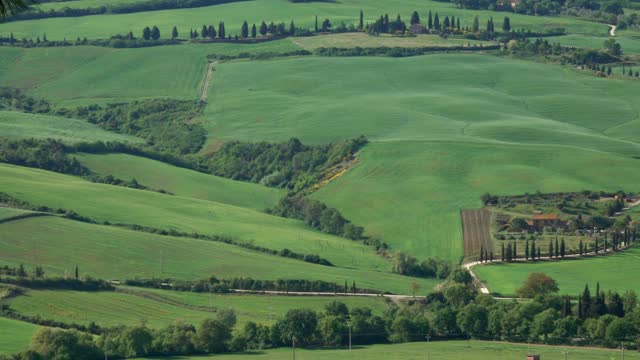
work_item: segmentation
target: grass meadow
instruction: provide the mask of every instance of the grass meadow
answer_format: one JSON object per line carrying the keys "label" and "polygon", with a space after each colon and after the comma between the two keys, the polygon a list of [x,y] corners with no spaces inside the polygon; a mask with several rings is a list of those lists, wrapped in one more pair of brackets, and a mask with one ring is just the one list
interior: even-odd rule
{"label": "grass meadow", "polygon": [[491,45],[497,43],[490,41],[479,41],[453,38],[445,39],[437,35],[418,35],[414,37],[399,37],[383,34],[376,36],[371,36],[365,33],[344,33],[340,34],[336,34],[317,36],[289,38],[293,43],[307,50],[312,50],[323,47],[353,48],[358,47],[423,47],[434,46],[443,47],[475,45]]}
{"label": "grass meadow", "polygon": [[[561,36],[544,38],[553,43],[559,43],[562,45],[598,49],[603,49],[603,43],[609,38],[605,35],[600,36],[576,34]],[[622,47],[623,53],[628,54],[640,54],[640,38],[632,36],[627,36],[624,32],[621,34],[617,34],[615,39]]]}
{"label": "grass meadow", "polygon": [[[530,345],[477,341],[444,341],[440,342],[423,342],[388,345],[379,345],[356,347],[351,351],[344,349],[334,349],[328,350],[320,349],[312,350],[296,349],[296,358],[302,360],[332,360],[336,359],[383,360],[420,360],[427,359],[450,360],[466,360],[470,359],[487,360],[502,360],[525,359],[528,352],[540,354],[542,359],[549,360],[579,359],[588,360],[613,360],[622,358],[621,351],[614,349],[601,349]],[[275,350],[258,351],[244,354],[224,355],[219,355],[207,357],[176,357],[175,360],[198,359],[243,360],[270,360],[291,358],[292,350],[284,348]],[[627,351],[624,359],[640,359],[640,353]]]}
{"label": "grass meadow", "polygon": [[[153,328],[163,327],[179,321],[197,326],[203,319],[216,317],[215,309],[232,309],[236,312],[239,327],[250,321],[269,324],[284,316],[290,308],[307,308],[322,312],[325,305],[335,300],[345,303],[348,307],[369,307],[377,314],[381,315],[385,307],[384,301],[380,298],[348,297],[320,297],[244,295],[213,295],[213,309],[209,308],[209,294],[201,294],[160,290],[152,292],[161,298],[154,299],[118,292],[91,292],[48,290],[29,290],[24,294],[7,301],[11,308],[21,314],[59,321],[86,325],[92,322],[102,326],[133,325],[144,323]],[[143,295],[150,290],[135,289]],[[170,299],[164,303],[163,298]]]}
{"label": "grass meadow", "polygon": [[318,232],[307,227],[303,222],[269,215],[259,211],[221,203],[179,196],[175,196],[108,185],[92,183],[79,178],[28,168],[0,164],[0,188],[9,194],[34,204],[71,210],[100,222],[135,224],[169,230],[174,229],[179,231],[228,236],[240,241],[278,250],[286,248],[292,251],[307,254],[318,254],[332,262],[335,266],[384,271],[390,271],[391,263],[376,254],[372,248],[357,242]]}
{"label": "grass meadow", "polygon": [[[307,143],[322,143],[364,134],[373,142],[360,153],[360,163],[346,174],[313,195],[337,208],[353,221],[364,226],[369,234],[382,238],[395,248],[409,251],[419,256],[436,256],[458,261],[462,255],[459,208],[480,207],[480,195],[486,192],[508,194],[541,191],[573,191],[585,189],[634,189],[640,176],[634,156],[640,154],[640,146],[633,138],[640,132],[639,105],[634,99],[636,83],[599,79],[562,67],[481,55],[446,55],[442,54],[400,59],[374,58],[313,58],[266,61],[258,65],[248,62],[225,63],[219,66],[204,116],[212,143],[227,139],[283,141],[294,136]],[[371,78],[379,80],[379,90],[371,91]],[[250,97],[252,106],[245,106]]]}
{"label": "grass meadow", "polygon": [[[504,14],[488,11],[473,11],[458,9],[453,4],[432,1],[406,0],[373,0],[365,2],[358,0],[345,0],[338,2],[318,2],[294,4],[286,0],[252,0],[199,8],[143,12],[118,15],[103,15],[66,18],[57,18],[12,22],[0,25],[0,33],[13,32],[17,38],[34,38],[46,33],[49,40],[73,39],[86,37],[90,39],[105,38],[118,33],[124,34],[131,30],[139,37],[144,26],[158,25],[162,37],[168,37],[173,26],[177,26],[181,37],[186,38],[190,28],[199,29],[205,24],[216,24],[221,21],[225,22],[227,32],[233,35],[239,33],[243,21],[258,24],[262,21],[287,22],[294,21],[298,27],[313,28],[316,14],[322,22],[327,17],[335,24],[342,22],[349,24],[357,24],[360,9],[365,13],[365,22],[374,22],[382,13],[388,13],[392,16],[399,13],[408,22],[412,11],[419,11],[422,17],[426,18],[428,11],[438,12],[440,16],[452,16],[461,17],[461,26],[471,26],[475,14],[479,15],[481,24],[494,17],[500,25]],[[545,29],[561,27],[572,33],[599,34],[606,34],[608,29],[607,25],[569,18],[553,17],[538,17],[510,14],[512,28],[523,28],[541,31]]]}
{"label": "grass meadow", "polygon": [[218,242],[161,236],[126,230],[111,226],[94,225],[62,219],[57,217],[40,217],[11,221],[0,225],[0,244],[4,250],[0,253],[0,265],[19,266],[22,262],[28,270],[37,265],[43,266],[47,275],[62,276],[72,274],[77,264],[81,274],[106,279],[121,279],[164,277],[189,280],[201,279],[213,275],[220,278],[247,277],[266,280],[283,279],[298,279],[321,280],[342,284],[346,281],[356,281],[357,286],[373,288],[406,294],[412,281],[418,282],[422,289],[419,293],[428,293],[438,282],[431,279],[415,279],[385,272],[377,272],[358,269],[323,266],[256,252]]}
{"label": "grass meadow", "polygon": [[495,264],[475,267],[474,271],[492,292],[504,295],[513,295],[526,279],[531,272],[542,272],[557,280],[561,294],[578,295],[584,288],[586,282],[592,289],[596,282],[600,282],[601,289],[617,291],[621,293],[627,290],[637,290],[640,285],[637,275],[640,270],[640,247],[635,247],[613,255],[557,261],[544,261],[536,263],[502,264]]}
{"label": "grass meadow", "polygon": [[34,114],[10,111],[0,111],[0,133],[2,137],[14,139],[20,139],[35,138],[39,139],[52,138],[68,143],[73,143],[87,141],[111,141],[140,143],[144,141],[135,137],[107,131],[85,121],[55,116]]}
{"label": "grass meadow", "polygon": [[0,207],[0,221],[2,220],[14,218],[14,217],[26,214],[31,212],[26,210],[16,209],[12,208]]}
{"label": "grass meadow", "polygon": [[[166,46],[138,49],[119,49],[83,46],[25,49],[5,47],[0,48],[0,83],[28,91],[30,95],[44,98],[59,106],[72,107],[82,105],[128,102],[147,98],[166,97],[189,100],[197,100],[200,95],[207,66],[206,56],[213,53],[234,55],[240,52],[287,51],[299,49],[286,38],[282,40],[252,45],[224,44],[198,44]],[[41,66],[44,62],[48,66]]]}
{"label": "grass meadow", "polygon": [[6,318],[0,317],[0,337],[0,355],[7,355],[25,351],[29,346],[30,340],[37,330],[39,326],[28,323]]}
{"label": "grass meadow", "polygon": [[118,178],[128,180],[134,178],[140,183],[155,189],[164,189],[176,195],[205,200],[254,209],[260,211],[274,206],[286,193],[282,190],[263,186],[251,183],[232,180],[177,167],[157,161],[131,155],[121,154],[96,155],[92,154],[76,154],[75,157],[84,165],[96,173],[104,175],[112,175]]}

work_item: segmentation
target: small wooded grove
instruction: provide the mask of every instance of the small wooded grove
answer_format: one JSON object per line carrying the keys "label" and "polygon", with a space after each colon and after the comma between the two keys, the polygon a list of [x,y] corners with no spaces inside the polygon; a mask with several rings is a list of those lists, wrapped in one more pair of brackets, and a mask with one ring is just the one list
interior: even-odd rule
{"label": "small wooded grove", "polygon": [[635,348],[640,328],[640,308],[635,291],[627,291],[623,294],[602,290],[598,284],[594,293],[586,286],[582,294],[572,297],[556,295],[558,289],[554,280],[542,274],[532,274],[521,290],[534,298],[526,302],[496,300],[487,295],[477,293],[470,274],[465,270],[455,269],[445,283],[428,296],[400,304],[388,301],[384,313],[377,315],[367,308],[349,308],[342,303],[334,301],[327,304],[323,310],[292,309],[270,326],[249,322],[241,327],[235,327],[236,317],[232,310],[219,310],[214,318],[204,320],[197,326],[180,322],[161,329],[149,329],[143,325],[102,329],[99,337],[93,338],[80,332],[44,328],[33,339],[29,352],[13,357],[13,359],[47,359],[55,353],[73,358],[93,359],[116,358],[220,353],[290,346],[294,338],[298,347],[337,347],[349,344],[349,333],[353,344],[394,343],[425,340],[427,335],[436,340],[470,338],[553,344],[617,346],[624,341],[627,348]]}

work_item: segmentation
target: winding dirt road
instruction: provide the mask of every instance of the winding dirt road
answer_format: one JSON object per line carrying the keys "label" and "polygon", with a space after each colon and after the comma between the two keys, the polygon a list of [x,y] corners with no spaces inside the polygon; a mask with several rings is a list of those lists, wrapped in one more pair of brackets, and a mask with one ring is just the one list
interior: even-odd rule
{"label": "winding dirt road", "polygon": [[615,36],[615,34],[617,27],[616,25],[608,25],[610,28],[609,34],[612,36]]}

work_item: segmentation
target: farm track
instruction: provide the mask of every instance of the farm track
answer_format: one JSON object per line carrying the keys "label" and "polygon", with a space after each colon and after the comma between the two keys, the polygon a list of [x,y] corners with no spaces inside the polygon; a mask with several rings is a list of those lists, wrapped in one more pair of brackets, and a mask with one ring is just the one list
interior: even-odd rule
{"label": "farm track", "polygon": [[215,70],[215,66],[219,63],[217,62],[212,62],[208,64],[207,71],[205,77],[201,95],[200,100],[200,102],[206,102],[208,95],[208,94],[210,83],[213,77],[213,73]]}
{"label": "farm track", "polygon": [[164,296],[149,292],[124,288],[117,287],[115,291],[119,293],[140,297],[145,299],[162,303],[183,308],[190,310],[210,312],[215,312],[218,310],[214,307],[200,306],[192,305],[175,300]]}

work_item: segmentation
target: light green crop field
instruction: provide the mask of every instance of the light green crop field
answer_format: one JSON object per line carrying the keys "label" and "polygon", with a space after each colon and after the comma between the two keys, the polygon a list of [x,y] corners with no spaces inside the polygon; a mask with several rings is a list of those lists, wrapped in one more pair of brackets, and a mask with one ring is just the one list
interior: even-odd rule
{"label": "light green crop field", "polygon": [[166,97],[190,100],[199,99],[207,66],[206,56],[213,53],[233,55],[242,52],[287,51],[299,49],[287,39],[282,40],[252,45],[222,44],[198,44],[167,46],[138,49],[119,49],[83,46],[25,49],[4,47],[0,48],[0,84],[29,91],[30,95],[45,98],[57,105],[68,106],[86,105],[97,103],[124,102],[153,97]]}
{"label": "light green crop field", "polygon": [[0,337],[0,355],[7,355],[25,351],[29,346],[30,340],[37,330],[39,326],[24,322],[6,318],[0,317]]}
{"label": "light green crop field", "polygon": [[163,189],[180,196],[189,197],[243,207],[251,208],[260,211],[274,206],[280,198],[285,195],[284,191],[251,183],[231,180],[169,165],[161,162],[140,157],[123,154],[96,155],[90,154],[75,154],[74,156],[83,164],[94,172],[104,175],[112,175],[118,178],[128,180],[134,178],[143,185],[158,189]]}
{"label": "light green crop field", "polygon": [[4,250],[0,253],[0,265],[18,266],[22,263],[28,268],[38,265],[43,267],[47,274],[60,276],[72,273],[77,263],[81,274],[106,279],[121,279],[164,277],[192,280],[204,278],[213,275],[223,278],[248,277],[267,280],[284,279],[298,279],[321,280],[340,284],[355,281],[359,287],[386,290],[397,293],[409,293],[409,285],[414,281],[421,285],[421,293],[429,293],[438,282],[431,279],[417,279],[389,273],[317,265],[305,262],[256,252],[218,242],[161,236],[126,230],[111,226],[92,225],[53,217],[38,217],[8,222],[0,225],[0,244]]}
{"label": "light green crop field", "polygon": [[479,41],[453,38],[445,39],[437,35],[420,35],[413,37],[398,37],[385,35],[373,36],[363,33],[345,33],[341,34],[336,34],[317,36],[291,38],[292,42],[305,49],[312,50],[322,47],[337,47],[341,48],[368,47],[425,47],[432,46],[443,47],[475,45],[491,45],[496,43],[491,41]]}
{"label": "light green crop field", "polygon": [[[602,49],[604,41],[608,39],[607,35],[601,36],[597,36],[574,34],[563,36],[544,38],[553,43],[559,43],[564,46],[571,46],[589,48],[598,49]],[[622,47],[623,53],[628,54],[632,53],[636,54],[640,53],[640,38],[635,38],[630,36],[618,35],[614,38]]]}
{"label": "light green crop field", "polygon": [[[125,293],[113,292],[89,292],[50,290],[30,290],[23,295],[13,298],[7,302],[13,310],[21,314],[59,321],[86,325],[92,321],[101,326],[134,325],[144,323],[153,328],[163,327],[179,321],[197,325],[205,318],[215,318],[216,313],[205,308],[190,308],[191,303],[195,303],[199,306],[209,307],[209,294],[184,293],[169,291],[160,291],[155,293],[172,300],[165,302],[160,298],[151,299]],[[217,309],[232,309],[236,312],[239,327],[250,321],[261,323],[271,323],[282,317],[291,308],[307,308],[322,312],[325,305],[334,300],[340,301],[351,307],[369,307],[380,315],[386,306],[381,299],[371,298],[339,297],[300,297],[245,295],[214,295],[213,306]],[[177,303],[170,301],[175,299]]]}
{"label": "light green crop field", "polygon": [[230,236],[238,241],[247,242],[272,249],[281,250],[285,248],[304,254],[318,254],[339,266],[385,271],[390,271],[391,266],[389,262],[376,254],[372,248],[357,242],[311,230],[303,222],[269,215],[255,210],[209,201],[101,184],[92,183],[79,178],[28,168],[0,164],[0,187],[3,191],[34,204],[73,210],[100,222],[107,221],[114,223],[136,224],[169,230],[174,228],[178,231]]}
{"label": "light green crop field", "polygon": [[141,143],[144,141],[138,138],[107,131],[85,121],[55,116],[32,114],[10,111],[0,111],[0,137],[4,137],[14,139],[37,138],[41,139],[48,138],[53,138],[68,143],[72,143],[86,141],[111,141]]}
{"label": "light green crop field", "polygon": [[116,5],[136,3],[140,0],[75,0],[71,1],[66,1],[56,2],[42,3],[31,7],[37,9],[44,11],[54,10],[66,8],[77,9],[92,8],[104,6],[109,5]]}
{"label": "light green crop field", "polygon": [[370,308],[374,314],[381,316],[386,307],[384,299],[371,297],[335,296],[283,296],[235,294],[218,295],[214,293],[212,297],[207,293],[195,293],[152,289],[128,288],[137,291],[155,294],[179,303],[201,307],[209,307],[211,303],[217,309],[233,309],[238,317],[239,323],[250,321],[267,324],[274,322],[283,316],[288,310],[298,308],[307,308],[322,312],[326,304],[335,301],[344,303],[351,309],[361,307]]}
{"label": "light green crop field", "polygon": [[[296,358],[302,360],[332,360],[336,359],[383,360],[418,360],[427,359],[450,360],[466,360],[470,359],[489,360],[509,360],[526,358],[527,351],[541,355],[542,359],[549,360],[561,360],[565,359],[563,352],[568,352],[570,359],[574,358],[588,360],[601,360],[622,359],[621,351],[613,349],[589,349],[569,347],[530,345],[475,341],[444,341],[440,342],[426,342],[385,345],[378,345],[358,347],[351,351],[345,349],[337,350],[312,350],[296,349]],[[266,360],[285,359],[291,357],[291,349],[284,348],[274,350],[258,351],[245,354],[219,355],[207,357],[175,357],[176,360],[196,359],[241,360]],[[624,357],[630,359],[640,359],[640,353],[626,351]]]}
{"label": "light green crop field", "polygon": [[[635,189],[640,173],[637,160],[630,157],[640,155],[640,146],[634,138],[640,131],[640,103],[634,100],[640,83],[599,79],[579,73],[570,68],[488,56],[467,55],[435,55],[398,59],[376,58],[312,58],[266,61],[257,66],[246,62],[226,63],[219,66],[205,113],[212,142],[227,139],[283,141],[294,136],[308,143],[322,143],[363,134],[374,141],[362,151],[359,165],[313,195],[340,210],[351,220],[364,226],[369,234],[383,238],[395,248],[410,251],[419,256],[434,256],[457,260],[462,256],[459,209],[480,206],[480,195],[486,192],[508,194],[541,191],[573,191],[585,189]],[[372,92],[371,78],[381,85]],[[625,173],[625,177],[611,176],[612,172]]]}
{"label": "light green crop field", "polygon": [[622,293],[626,290],[637,290],[640,285],[640,281],[637,275],[640,270],[640,248],[636,247],[613,255],[582,259],[520,264],[495,264],[475,267],[474,270],[489,289],[493,292],[505,295],[515,294],[531,272],[542,272],[557,280],[561,293],[571,295],[577,295],[583,290],[586,282],[591,287],[595,287],[595,283],[600,282],[601,289],[610,290],[615,290]]}
{"label": "light green crop field", "polygon": [[[473,11],[457,9],[454,4],[431,1],[411,0],[373,0],[365,2],[358,0],[345,0],[337,2],[318,2],[294,4],[286,0],[253,0],[199,8],[145,12],[117,15],[103,15],[66,18],[57,18],[12,22],[0,25],[0,33],[14,32],[17,38],[34,38],[46,33],[49,40],[73,39],[77,37],[100,38],[107,38],[112,35],[132,31],[139,37],[145,26],[158,25],[162,37],[169,37],[173,25],[177,27],[182,38],[186,38],[190,28],[199,29],[205,24],[216,24],[221,21],[225,22],[227,32],[233,35],[239,33],[242,22],[246,20],[251,24],[263,21],[286,22],[294,21],[300,27],[312,28],[316,14],[321,19],[329,18],[335,25],[341,22],[357,24],[360,9],[364,11],[366,22],[373,22],[383,13],[394,15],[400,13],[407,22],[412,12],[418,10],[424,18],[428,11],[438,12],[440,16],[452,16],[461,17],[461,26],[471,26],[475,14],[479,15],[481,24],[493,17],[500,23],[504,14],[488,11]],[[524,28],[539,31],[550,28],[562,27],[572,33],[606,34],[609,28],[605,25],[570,18],[550,17],[539,17],[510,14],[512,28]]]}

